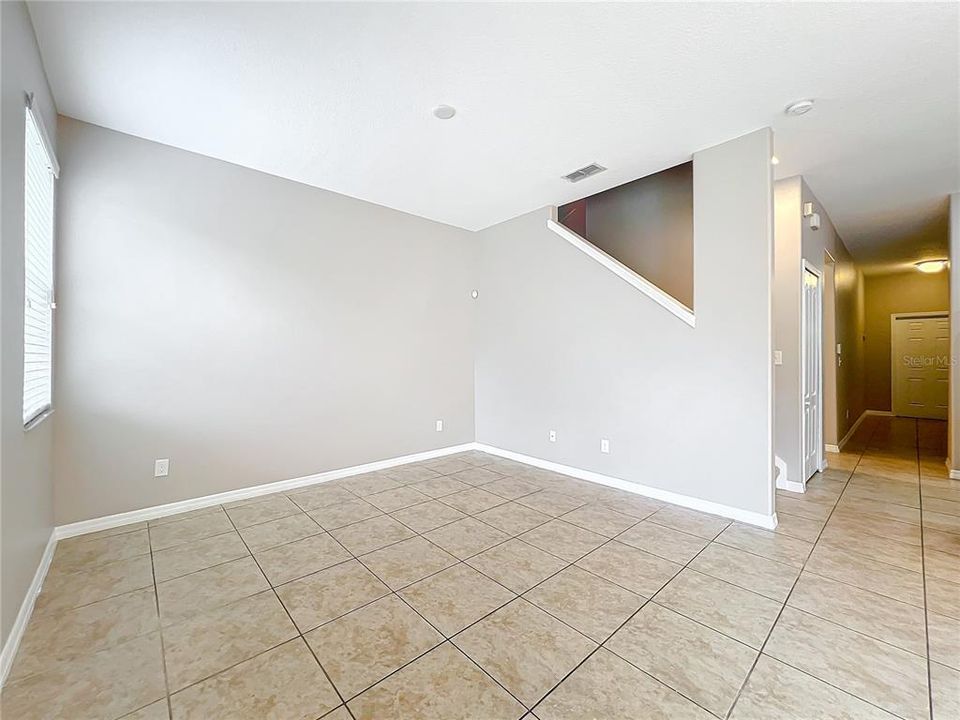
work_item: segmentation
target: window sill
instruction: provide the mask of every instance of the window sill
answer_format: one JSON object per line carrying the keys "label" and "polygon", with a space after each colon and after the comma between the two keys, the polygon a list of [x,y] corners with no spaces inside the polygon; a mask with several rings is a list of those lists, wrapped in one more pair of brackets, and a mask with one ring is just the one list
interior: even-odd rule
{"label": "window sill", "polygon": [[24,432],[28,432],[39,426],[45,420],[52,415],[54,411],[53,408],[48,408],[33,418],[24,425]]}

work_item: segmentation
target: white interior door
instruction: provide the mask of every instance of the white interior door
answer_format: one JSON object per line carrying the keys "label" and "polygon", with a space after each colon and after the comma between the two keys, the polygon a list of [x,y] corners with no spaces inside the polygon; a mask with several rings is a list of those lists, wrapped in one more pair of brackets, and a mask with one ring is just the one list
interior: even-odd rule
{"label": "white interior door", "polygon": [[945,314],[932,316],[894,316],[892,323],[892,378],[893,412],[899,416],[939,419],[947,419],[949,379],[950,337],[949,317]]}
{"label": "white interior door", "polygon": [[801,329],[802,337],[801,359],[802,395],[802,413],[803,480],[805,481],[821,469],[823,443],[822,435],[822,278],[806,266],[803,272]]}

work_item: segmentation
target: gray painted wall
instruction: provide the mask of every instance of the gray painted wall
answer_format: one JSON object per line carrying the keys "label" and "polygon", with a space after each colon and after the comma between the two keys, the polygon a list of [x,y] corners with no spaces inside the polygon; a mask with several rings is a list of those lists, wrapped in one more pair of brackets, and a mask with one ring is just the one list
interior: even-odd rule
{"label": "gray painted wall", "polygon": [[[800,176],[777,181],[775,190],[774,347],[782,352],[783,365],[775,367],[775,452],[787,464],[787,478],[799,482],[802,474],[801,425],[801,304],[802,260],[806,261],[825,274],[824,314],[833,313],[824,322],[824,443],[836,444],[859,418],[864,409],[863,280],[826,210]],[[802,204],[810,201],[821,218],[821,230],[813,231],[802,214]],[[834,347],[839,342],[843,349],[843,363],[838,363]],[[830,269],[825,265],[826,251],[836,260]],[[833,298],[827,296],[827,284],[832,279]]]}
{"label": "gray painted wall", "polygon": [[[56,451],[56,523],[61,524],[474,440],[472,234],[454,228],[219,161],[67,119],[61,119],[59,226]],[[171,458],[170,477],[153,479],[154,458]],[[445,420],[444,433],[434,431],[437,418]]]}
{"label": "gray painted wall", "polygon": [[693,242],[693,207],[692,162],[673,167],[587,198],[586,223],[586,237],[591,242],[690,308],[694,305]]}
{"label": "gray painted wall", "polygon": [[22,417],[24,279],[24,133],[25,93],[34,92],[36,104],[52,137],[56,131],[56,111],[43,68],[26,6],[20,2],[1,2],[0,8],[0,143],[3,149],[0,165],[0,236],[3,240],[0,255],[0,431],[0,600],[0,644],[6,641],[28,587],[35,573],[53,526],[52,422],[50,417],[29,431],[24,431]]}
{"label": "gray painted wall", "polygon": [[[764,129],[694,155],[694,257],[696,326],[694,330],[544,227],[548,210],[531,213],[480,232],[480,314],[476,360],[477,438],[480,442],[766,515],[773,513],[771,320],[772,222],[771,133]],[[611,454],[599,453],[600,437],[611,439]],[[547,441],[550,428],[558,431],[557,443]]]}

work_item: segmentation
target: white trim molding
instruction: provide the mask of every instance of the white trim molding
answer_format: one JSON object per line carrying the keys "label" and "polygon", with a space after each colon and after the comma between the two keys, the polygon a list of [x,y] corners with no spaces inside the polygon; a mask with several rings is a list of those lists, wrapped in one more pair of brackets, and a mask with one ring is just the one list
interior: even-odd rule
{"label": "white trim molding", "polygon": [[787,465],[785,461],[778,456],[774,456],[774,462],[776,467],[779,471],[776,480],[776,488],[779,489],[797,493],[805,493],[806,483],[789,480]]}
{"label": "white trim molding", "polygon": [[474,449],[544,469],[564,474],[581,479],[707,513],[713,514],[771,530],[777,527],[776,511],[769,515],[746,510],[625,480],[503,449],[482,443],[475,443]]}
{"label": "white trim molding", "polygon": [[415,462],[432,459],[471,450],[475,444],[471,442],[330,471],[195,498],[68,524],[56,528],[57,539],[61,539],[89,533],[221,504],[258,497],[263,495],[286,491]]}
{"label": "white trim molding", "polygon": [[675,298],[591,243],[553,219],[547,219],[546,227],[585,254],[624,280],[690,326],[695,328],[695,316],[693,311]]}
{"label": "white trim molding", "polygon": [[0,653],[0,687],[3,686],[11,669],[21,641],[33,611],[36,599],[39,594],[48,571],[54,554],[57,542],[57,536],[55,528],[51,533],[32,581],[22,602],[14,623]]}

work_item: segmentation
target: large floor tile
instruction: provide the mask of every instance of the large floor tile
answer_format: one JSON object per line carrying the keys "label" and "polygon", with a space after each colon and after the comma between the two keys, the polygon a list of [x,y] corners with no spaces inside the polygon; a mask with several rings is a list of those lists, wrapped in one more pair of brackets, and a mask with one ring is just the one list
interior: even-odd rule
{"label": "large floor tile", "polygon": [[475,518],[467,517],[460,520],[426,533],[425,536],[428,540],[461,560],[468,558],[509,539],[509,535]]}
{"label": "large floor tile", "polygon": [[430,500],[432,496],[419,492],[411,486],[402,486],[397,488],[366,496],[365,500],[383,512],[388,513]]}
{"label": "large floor tile", "polygon": [[931,682],[932,712],[933,720],[949,720],[960,717],[960,671],[937,663],[932,663],[930,668]]}
{"label": "large floor tile", "polygon": [[89,570],[97,566],[150,553],[150,543],[147,529],[134,532],[88,540],[81,537],[58,543],[51,565],[50,574],[82,570]]}
{"label": "large floor tile", "polygon": [[274,593],[268,590],[200,615],[196,615],[181,623],[164,628],[164,653],[170,692],[175,691],[206,678],[297,636],[297,630]]}
{"label": "large floor tile", "polygon": [[465,564],[458,564],[402,589],[399,594],[424,617],[447,637],[454,635],[481,618],[497,609],[516,597],[514,593]]}
{"label": "large floor tile", "polygon": [[474,515],[507,502],[506,499],[477,487],[472,487],[467,490],[442,497],[442,502],[468,515]]}
{"label": "large floor tile", "polygon": [[[443,472],[460,482],[476,487],[495,481],[503,477],[500,473],[488,467],[470,467],[462,468],[454,472]],[[451,469],[451,465],[447,465],[442,471]],[[441,470],[438,466],[433,465],[433,469]]]}
{"label": "large floor tile", "polygon": [[18,682],[11,682],[4,686],[0,703],[3,717],[19,720],[45,720],[73,718],[116,718],[165,697],[165,686],[159,633],[151,633],[92,654],[83,655],[53,664],[43,672],[32,675]]}
{"label": "large floor tile", "polygon": [[612,495],[597,501],[599,505],[612,509],[622,514],[631,516],[638,520],[645,519],[665,506],[665,503],[624,491],[615,491]]}
{"label": "large floor tile", "polygon": [[388,515],[382,515],[333,530],[330,534],[335,538],[350,552],[358,556],[414,536],[414,532]]}
{"label": "large floor tile", "polygon": [[710,541],[704,538],[677,530],[652,522],[648,519],[640,522],[618,536],[618,541],[666,559],[676,563],[685,564],[694,558]]}
{"label": "large floor tile", "polygon": [[260,720],[266,718],[289,720],[314,720],[340,704],[340,700],[311,653],[299,637],[266,653],[254,657],[196,685],[171,695],[172,717],[176,720]]}
{"label": "large floor tile", "polygon": [[473,720],[479,718],[486,720],[517,720],[524,712],[524,707],[513,698],[450,643],[444,643],[351,701],[348,706],[356,720]]}
{"label": "large floor tile", "polygon": [[777,509],[777,527],[774,532],[810,542],[816,542],[824,525],[823,520],[814,520],[785,512],[781,511],[779,507]]}
{"label": "large floor tile", "polygon": [[388,474],[384,472],[374,472],[360,475],[340,481],[340,486],[346,489],[355,495],[362,497],[373,495],[373,494],[401,487],[402,485],[390,478]]}
{"label": "large floor tile", "polygon": [[9,679],[14,681],[45,670],[53,664],[81,655],[90,654],[158,630],[159,626],[154,589],[150,587],[66,611],[34,615],[22,639]]}
{"label": "large floor tile", "polygon": [[260,502],[255,502],[235,508],[227,508],[226,512],[237,529],[240,529],[302,512],[300,508],[285,495],[279,494],[270,497]]}
{"label": "large floor tile", "polygon": [[36,600],[34,611],[35,615],[47,612],[60,612],[140,589],[151,587],[154,582],[150,555],[141,555],[125,560],[121,560],[96,566],[86,571],[54,573],[49,573]]}
{"label": "large floor tile", "polygon": [[454,508],[434,500],[414,505],[392,513],[391,517],[417,533],[423,534],[462,519],[468,516]]}
{"label": "large floor tile", "polygon": [[302,512],[278,519],[240,529],[239,533],[250,550],[254,552],[299,540],[323,532],[322,528],[311,518]]}
{"label": "large floor tile", "polygon": [[569,562],[573,562],[586,555],[607,541],[607,537],[556,518],[519,536],[521,540],[541,549]]}
{"label": "large floor tile", "polygon": [[522,593],[565,567],[566,562],[518,539],[514,539],[501,544],[470,558],[466,561],[469,565],[516,593]]}
{"label": "large floor tile", "polygon": [[960,620],[960,583],[952,582],[928,575],[925,582],[926,588],[926,601],[928,610]]}
{"label": "large floor tile", "polygon": [[874,535],[865,534],[856,530],[843,529],[836,526],[828,526],[822,533],[820,544],[837,548],[846,552],[855,553],[866,557],[874,561],[896,566],[914,572],[922,572],[922,549],[918,546],[891,540]]}
{"label": "large floor tile", "polygon": [[414,537],[362,556],[361,562],[394,591],[402,588],[457,563],[457,559],[436,545],[421,537]]}
{"label": "large floor tile", "polygon": [[604,645],[608,649],[717,715],[724,717],[732,705],[758,654],[756,650],[654,603],[648,603]]}
{"label": "large floor tile", "polygon": [[655,596],[656,602],[742,642],[758,649],[762,646],[782,607],[781,603],[698,571],[686,567]]}
{"label": "large floor tile", "polygon": [[729,520],[712,515],[672,505],[668,505],[650,516],[649,521],[711,540],[715,537],[730,524]]}
{"label": "large floor tile", "polygon": [[328,483],[324,483],[288,493],[287,497],[302,510],[308,512],[315,512],[331,506],[346,503],[353,500],[357,497],[344,487]]}
{"label": "large floor tile", "polygon": [[343,502],[337,503],[308,511],[309,515],[327,532],[383,514],[379,510],[361,498],[353,498]]}
{"label": "large floor tile", "polygon": [[809,573],[805,571],[799,579],[788,601],[788,605],[854,630],[921,656],[926,656],[926,635],[923,609],[888,597]]}
{"label": "large floor tile", "polygon": [[254,553],[257,562],[272,585],[277,586],[352,558],[350,553],[329,534],[322,533],[300,540]]}
{"label": "large floor tile", "polygon": [[438,472],[420,464],[410,464],[387,469],[381,472],[397,483],[405,485],[412,484],[440,476]]}
{"label": "large floor tile", "polygon": [[440,643],[444,638],[414,611],[396,596],[390,595],[322,626],[306,634],[305,638],[335,685],[346,700],[353,697]]}
{"label": "large floor tile", "polygon": [[587,504],[587,501],[547,489],[520,498],[515,502],[552,517],[557,517]]}
{"label": "large floor tile", "polygon": [[743,550],[779,562],[802,568],[813,546],[810,542],[734,522],[729,526],[716,538],[716,542]]}
{"label": "large floor tile", "polygon": [[512,536],[516,536],[550,520],[551,516],[545,514],[511,501],[477,514],[476,518]]}
{"label": "large floor tile", "polygon": [[149,529],[151,547],[154,552],[215,535],[232,531],[234,527],[224,512],[206,514],[188,519],[153,527]]}
{"label": "large floor tile", "polygon": [[166,624],[179,622],[195,614],[207,611],[269,588],[269,584],[252,558],[246,557],[226,563],[158,584],[157,591],[161,619]]}
{"label": "large floor tile", "polygon": [[805,567],[812,573],[872,591],[920,607],[924,606],[923,578],[921,574],[892,565],[875,561],[866,556],[849,552],[833,546],[821,543],[816,546]]}
{"label": "large floor tile", "polygon": [[616,541],[611,541],[576,562],[578,566],[638,594],[648,598],[652,596],[678,572],[682,566]]}
{"label": "large floor tile", "polygon": [[596,642],[601,643],[646,602],[644,598],[598,576],[574,566],[570,566],[524,594],[524,598],[576,629]]}
{"label": "large floor tile", "polygon": [[455,638],[453,642],[488,673],[529,708],[536,703],[598,646],[592,641],[521,598],[514,601],[469,628]]}
{"label": "large floor tile", "polygon": [[157,582],[162,582],[247,556],[249,552],[246,545],[236,531],[226,533],[191,542],[153,553],[153,564]]}
{"label": "large floor tile", "polygon": [[761,655],[730,715],[730,720],[825,720],[895,720],[895,716],[815,678],[765,655]]}
{"label": "large floor tile", "polygon": [[588,718],[611,720],[711,720],[714,716],[668,687],[602,647],[592,655],[539,704],[534,708],[540,720],[581,720]]}
{"label": "large floor tile", "polygon": [[928,717],[927,665],[925,660],[908,652],[788,606],[781,615],[764,650],[769,655],[867,701],[909,720]]}
{"label": "large floor tile", "polygon": [[956,669],[960,671],[960,620],[928,611],[927,623],[929,640],[929,654],[931,660]]}
{"label": "large floor tile", "polygon": [[439,475],[416,483],[409,486],[418,492],[431,498],[437,498],[466,490],[471,486],[456,480],[448,476]]}
{"label": "large floor tile", "polygon": [[541,490],[541,486],[518,478],[510,477],[505,477],[483,485],[484,490],[500,496],[508,500],[514,500],[532,494]]}
{"label": "large floor tile", "polygon": [[561,516],[562,520],[604,536],[611,539],[631,527],[638,522],[636,518],[609,508],[598,503],[594,503],[574,510]]}
{"label": "large floor tile", "polygon": [[279,597],[301,632],[305,632],[389,594],[389,588],[358,561],[350,560],[282,585],[276,588]]}

